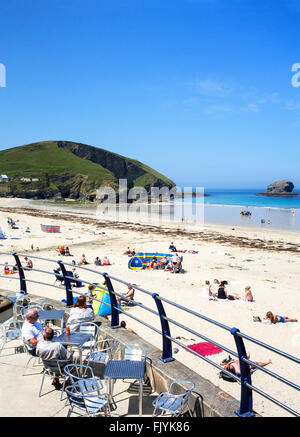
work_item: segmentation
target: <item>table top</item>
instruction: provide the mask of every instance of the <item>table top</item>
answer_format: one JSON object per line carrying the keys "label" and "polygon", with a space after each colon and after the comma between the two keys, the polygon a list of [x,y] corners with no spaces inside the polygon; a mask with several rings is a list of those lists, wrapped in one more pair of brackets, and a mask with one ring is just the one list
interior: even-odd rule
{"label": "table top", "polygon": [[123,379],[136,379],[144,377],[145,367],[145,361],[117,360],[109,360],[104,371],[104,378]]}
{"label": "table top", "polygon": [[52,320],[59,319],[63,319],[64,317],[65,311],[63,310],[39,310],[38,313],[39,319],[48,319]]}
{"label": "table top", "polygon": [[91,333],[87,333],[71,332],[69,336],[67,336],[66,332],[63,332],[62,334],[58,336],[53,338],[52,342],[59,342],[62,344],[67,345],[78,346],[82,346],[85,342],[89,341],[92,336],[92,334]]}

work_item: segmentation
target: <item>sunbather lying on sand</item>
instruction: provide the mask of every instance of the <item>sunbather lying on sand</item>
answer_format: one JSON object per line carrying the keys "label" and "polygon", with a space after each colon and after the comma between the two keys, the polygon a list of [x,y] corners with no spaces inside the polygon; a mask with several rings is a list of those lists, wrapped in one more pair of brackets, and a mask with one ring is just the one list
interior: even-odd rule
{"label": "sunbather lying on sand", "polygon": [[[239,359],[238,359],[227,362],[224,366],[224,370],[225,369],[238,376],[241,376],[240,361]],[[263,362],[257,362],[255,361],[253,362],[263,367],[268,365],[272,363],[271,359],[267,360],[269,361]],[[252,369],[251,367],[250,373],[253,373],[255,370],[255,368],[254,365]],[[250,355],[248,352],[247,357],[249,359],[250,359]],[[221,363],[222,365],[224,364],[222,363]]]}
{"label": "sunbather lying on sand", "polygon": [[270,311],[266,313],[265,320],[269,320],[271,324],[279,323],[279,322],[283,323],[288,322],[298,322],[298,320],[297,319],[293,319],[286,316],[275,315]]}

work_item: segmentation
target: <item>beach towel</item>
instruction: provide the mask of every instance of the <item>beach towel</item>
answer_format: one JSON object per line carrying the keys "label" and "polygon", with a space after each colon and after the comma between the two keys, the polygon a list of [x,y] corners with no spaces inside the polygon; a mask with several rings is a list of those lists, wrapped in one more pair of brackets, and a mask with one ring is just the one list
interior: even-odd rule
{"label": "beach towel", "polygon": [[201,355],[205,356],[217,354],[222,352],[224,351],[220,348],[208,342],[199,342],[201,343],[191,344],[193,345],[188,345],[188,348],[200,354]]}

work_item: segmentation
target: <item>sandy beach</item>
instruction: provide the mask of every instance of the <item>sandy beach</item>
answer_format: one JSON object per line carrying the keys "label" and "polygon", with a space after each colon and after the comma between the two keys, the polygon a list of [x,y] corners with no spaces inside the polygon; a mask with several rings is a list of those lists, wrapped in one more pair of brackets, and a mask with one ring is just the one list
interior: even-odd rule
{"label": "sandy beach", "polygon": [[[25,200],[13,199],[0,199],[0,224],[8,239],[0,240],[0,251],[26,253],[30,256],[38,256],[64,261],[79,260],[83,252],[94,268],[130,282],[231,327],[237,327],[243,332],[290,354],[300,357],[300,323],[290,323],[270,326],[252,321],[254,316],[264,317],[267,311],[300,319],[299,279],[300,233],[266,229],[219,225],[205,225],[203,230],[181,223],[158,224],[103,222],[95,217],[94,212],[68,207],[63,208],[53,205],[33,206]],[[179,250],[195,250],[197,254],[183,253],[184,273],[175,275],[162,271],[130,271],[127,266],[129,258],[122,254],[129,246],[143,252],[167,252],[172,241]],[[166,304],[166,315],[235,351],[234,341],[230,333]],[[218,386],[224,391],[239,399],[241,385],[224,381],[218,377],[218,370],[178,346],[179,351],[174,357]],[[300,407],[299,395],[295,390],[257,370],[251,379],[254,385],[298,411]],[[273,363],[267,368],[297,383],[297,366],[292,362],[247,341],[246,348],[254,361],[265,361],[271,357]],[[229,293],[243,298],[236,301],[213,301],[201,297],[204,281],[209,280],[212,284],[214,279],[227,280]],[[131,314],[145,320],[145,311],[136,306],[127,309],[120,319],[126,320],[127,326],[161,349],[161,339],[159,335],[127,316]],[[261,396],[254,394],[254,410],[265,416],[284,416],[289,414]],[[60,300],[66,297],[62,291],[54,288],[50,289],[36,284],[27,284],[31,293]],[[171,324],[171,334],[187,346],[204,340]],[[18,290],[19,283],[9,276],[1,279],[1,289]],[[137,290],[135,300],[155,310],[153,299]],[[40,224],[61,225],[61,234],[46,234],[41,231]],[[107,256],[113,265],[105,267],[95,267],[93,263],[96,256]],[[72,258],[59,257],[55,249],[62,244],[69,247]],[[243,303],[244,290],[247,285],[251,286],[255,302]],[[54,278],[33,272],[25,272],[29,279],[39,277],[40,281],[54,282]],[[83,279],[93,282],[102,280],[95,274],[86,272],[80,275]],[[160,329],[159,320],[147,311],[147,323]],[[229,355],[225,352],[208,357],[218,364]],[[49,262],[33,260],[34,268],[49,269]],[[7,216],[11,216],[17,223],[19,229],[11,230],[7,223]],[[13,263],[13,258],[6,255],[0,255],[0,263]],[[115,291],[124,292],[126,287],[119,285]],[[87,287],[78,290],[85,293]],[[25,232],[28,226],[31,233]]]}

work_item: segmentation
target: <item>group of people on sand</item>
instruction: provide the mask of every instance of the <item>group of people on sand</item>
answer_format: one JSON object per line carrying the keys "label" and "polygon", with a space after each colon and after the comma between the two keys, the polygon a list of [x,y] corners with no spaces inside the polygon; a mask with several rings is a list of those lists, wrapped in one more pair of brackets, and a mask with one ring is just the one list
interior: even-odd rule
{"label": "group of people on sand", "polygon": [[[240,296],[234,296],[228,293],[227,289],[228,281],[224,280],[220,281],[217,279],[215,279],[212,286],[209,280],[206,280],[204,285],[202,289],[202,296],[209,298],[216,298],[222,300],[240,300]],[[245,292],[243,300],[246,302],[253,302],[253,295],[251,290],[251,286],[247,285],[245,288]]]}
{"label": "group of people on sand", "polygon": [[57,251],[60,255],[67,256],[72,256],[72,254],[70,252],[69,247],[64,247],[66,246],[62,245],[58,247]]}
{"label": "group of people on sand", "polygon": [[[94,261],[94,265],[97,266],[104,266],[111,265],[109,258],[106,256],[104,256],[102,260],[97,256]],[[80,265],[86,265],[90,264],[86,259],[85,254],[82,254],[82,255],[78,263]]]}
{"label": "group of people on sand", "polygon": [[132,249],[130,249],[129,245],[127,248],[127,250],[122,254],[124,255],[133,256],[137,253],[136,252],[134,248]]}
{"label": "group of people on sand", "polygon": [[175,254],[170,259],[170,260],[165,256],[160,259],[159,259],[155,256],[150,260],[147,266],[147,269],[152,270],[159,270],[170,271],[173,273],[177,273],[181,271],[182,267],[182,263],[183,257],[179,257],[177,253]]}

